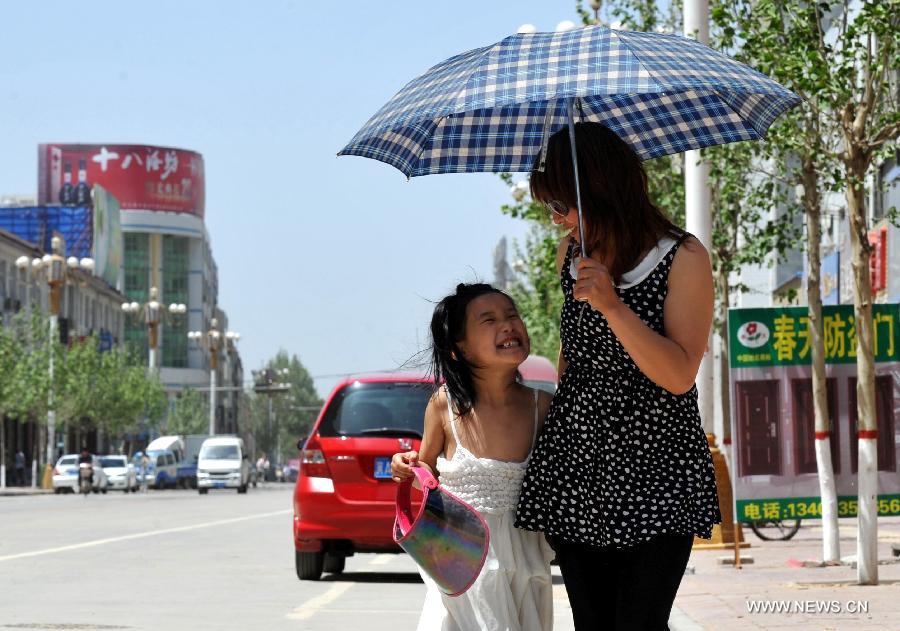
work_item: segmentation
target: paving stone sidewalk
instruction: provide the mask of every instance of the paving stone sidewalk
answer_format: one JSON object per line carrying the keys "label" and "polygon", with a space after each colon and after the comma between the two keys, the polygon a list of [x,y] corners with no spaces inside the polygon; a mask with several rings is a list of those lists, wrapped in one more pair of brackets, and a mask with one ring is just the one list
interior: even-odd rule
{"label": "paving stone sidewalk", "polygon": [[[892,544],[900,544],[900,518],[881,518],[879,522],[879,586],[857,586],[857,570],[849,563],[856,552],[856,523],[854,519],[841,519],[841,552],[848,565],[822,567],[818,562],[821,558],[821,528],[816,521],[805,522],[793,540],[785,542],[761,542],[749,529],[743,534],[752,546],[741,554],[753,557],[753,562],[740,569],[719,563],[720,556],[733,556],[733,551],[693,551],[689,563],[689,573],[684,577],[670,622],[672,631],[761,629],[803,631],[808,630],[900,630],[900,559],[893,556]],[[769,612],[751,611],[753,607],[769,608]]]}

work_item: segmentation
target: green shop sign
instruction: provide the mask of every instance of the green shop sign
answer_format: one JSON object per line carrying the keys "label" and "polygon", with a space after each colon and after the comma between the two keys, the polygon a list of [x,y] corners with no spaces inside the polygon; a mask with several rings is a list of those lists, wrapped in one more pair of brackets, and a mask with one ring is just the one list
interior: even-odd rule
{"label": "green shop sign", "polygon": [[[811,339],[808,311],[805,307],[729,309],[730,364],[732,368],[785,365],[808,365],[811,361]],[[853,305],[835,305],[822,307],[826,363],[856,363],[857,339]],[[873,309],[873,343],[876,363],[900,361],[900,304],[874,304]]]}
{"label": "green shop sign", "polygon": [[[789,519],[814,519],[821,518],[821,502],[819,497],[807,497],[803,498],[786,498],[737,500],[736,505],[738,520],[742,522],[782,520]],[[879,495],[877,505],[879,516],[900,516],[900,495],[891,495]],[[838,501],[838,517],[857,517],[858,505],[858,498],[854,496],[839,496]]]}

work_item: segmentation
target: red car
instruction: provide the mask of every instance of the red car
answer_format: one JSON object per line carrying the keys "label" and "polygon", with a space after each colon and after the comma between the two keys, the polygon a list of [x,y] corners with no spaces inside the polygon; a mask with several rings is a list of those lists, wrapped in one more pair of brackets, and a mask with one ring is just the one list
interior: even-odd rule
{"label": "red car", "polygon": [[[419,448],[423,427],[424,412],[433,390],[433,383],[421,374],[383,374],[345,379],[335,387],[325,404],[308,439],[300,445],[300,469],[294,493],[294,515],[293,526],[296,572],[300,580],[318,580],[323,572],[338,573],[343,571],[346,557],[358,552],[401,552],[392,537],[397,487],[390,476],[390,461],[393,453]],[[525,384],[554,392],[557,379],[555,366],[545,357],[531,356],[519,367]]]}

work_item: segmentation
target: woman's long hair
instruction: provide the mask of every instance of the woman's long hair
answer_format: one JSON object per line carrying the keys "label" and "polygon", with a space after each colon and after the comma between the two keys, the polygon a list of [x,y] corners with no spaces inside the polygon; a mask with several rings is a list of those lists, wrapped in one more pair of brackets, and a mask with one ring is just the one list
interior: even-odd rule
{"label": "woman's long hair", "polygon": [[470,412],[476,401],[476,395],[473,376],[473,369],[480,368],[464,358],[458,344],[466,335],[466,318],[468,305],[478,297],[492,293],[504,295],[512,301],[505,293],[488,284],[482,283],[467,284],[461,283],[457,285],[455,293],[444,297],[435,307],[430,326],[432,339],[430,372],[436,388],[445,383],[459,418]]}
{"label": "woman's long hair", "polygon": [[[609,273],[617,281],[640,262],[642,256],[666,235],[677,239],[683,234],[649,198],[646,173],[640,159],[628,144],[604,125],[594,122],[575,123],[575,132],[585,233],[580,235],[588,255],[594,250],[613,254]],[[544,171],[539,171],[536,164],[531,173],[530,183],[532,198],[540,202],[560,201],[573,210],[577,207],[575,180],[568,129],[564,128],[549,137]]]}

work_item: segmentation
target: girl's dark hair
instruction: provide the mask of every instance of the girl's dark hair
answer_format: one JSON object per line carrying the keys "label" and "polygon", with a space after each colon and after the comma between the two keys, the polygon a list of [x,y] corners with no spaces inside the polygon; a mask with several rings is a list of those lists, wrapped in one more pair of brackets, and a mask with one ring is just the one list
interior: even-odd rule
{"label": "girl's dark hair", "polygon": [[[643,255],[666,235],[678,239],[683,233],[649,198],[646,173],[639,157],[626,142],[604,125],[594,122],[575,123],[575,132],[585,233],[581,235],[587,253],[597,250],[613,253],[609,272],[618,282],[622,275],[636,266]],[[568,128],[564,128],[549,137],[544,171],[539,171],[536,163],[531,173],[530,184],[532,199],[541,202],[560,201],[573,210],[577,207],[576,189]]]}
{"label": "girl's dark hair", "polygon": [[495,293],[503,295],[513,302],[507,294],[488,284],[482,283],[467,284],[461,283],[456,286],[456,292],[443,298],[435,307],[430,326],[432,342],[431,347],[431,372],[437,390],[444,381],[457,414],[461,417],[469,413],[474,405],[476,398],[473,377],[473,368],[479,368],[464,358],[458,344],[466,335],[466,318],[468,305],[477,298],[485,294]]}

